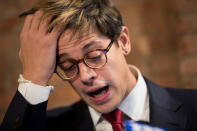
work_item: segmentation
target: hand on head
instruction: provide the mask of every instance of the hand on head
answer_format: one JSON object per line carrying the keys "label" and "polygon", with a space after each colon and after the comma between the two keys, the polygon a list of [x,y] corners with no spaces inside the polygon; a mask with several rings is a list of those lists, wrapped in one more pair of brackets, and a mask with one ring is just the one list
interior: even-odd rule
{"label": "hand on head", "polygon": [[32,14],[28,15],[25,20],[24,24],[20,37],[21,46],[19,54],[22,63],[23,69],[23,74],[24,78],[30,80],[34,83],[46,86],[48,82],[54,71],[56,63],[56,51],[58,39],[62,31],[61,32],[62,29],[61,25],[56,25],[50,33],[48,31],[48,26],[51,19],[51,18],[42,19],[43,14],[44,13],[40,10]]}

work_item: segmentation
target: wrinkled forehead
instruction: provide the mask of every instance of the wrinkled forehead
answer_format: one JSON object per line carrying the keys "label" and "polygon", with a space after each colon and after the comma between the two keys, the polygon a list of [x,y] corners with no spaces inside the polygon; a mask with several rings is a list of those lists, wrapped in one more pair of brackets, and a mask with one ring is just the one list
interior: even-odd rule
{"label": "wrinkled forehead", "polygon": [[68,48],[72,46],[75,46],[76,43],[80,43],[80,41],[81,41],[87,40],[93,37],[100,37],[103,35],[95,28],[91,28],[87,29],[83,31],[76,31],[75,33],[73,29],[68,29],[63,32],[60,37],[58,45],[59,45],[59,47],[65,46],[64,47],[64,48],[68,47]]}
{"label": "wrinkled forehead", "polygon": [[109,41],[110,41],[109,38],[101,34],[98,30],[94,30],[92,29],[85,32],[83,32],[79,34],[79,32],[77,32],[73,34],[73,30],[69,29],[68,29],[61,34],[58,44],[58,53],[57,51],[59,58],[57,58],[61,61],[64,61],[61,59],[74,59],[79,59],[87,53],[96,49],[103,49],[105,46],[106,48],[105,43]]}

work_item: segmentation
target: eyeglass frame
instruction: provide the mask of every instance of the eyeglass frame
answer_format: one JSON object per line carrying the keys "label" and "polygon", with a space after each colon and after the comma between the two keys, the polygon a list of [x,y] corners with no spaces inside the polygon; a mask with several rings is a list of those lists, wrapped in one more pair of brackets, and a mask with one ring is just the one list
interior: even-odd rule
{"label": "eyeglass frame", "polygon": [[[108,44],[107,48],[103,49],[97,49],[89,52],[85,54],[83,58],[78,60],[74,63],[72,64],[77,66],[77,73],[71,77],[69,78],[63,78],[58,72],[57,68],[59,65],[56,66],[55,72],[61,79],[66,80],[70,80],[77,76],[79,73],[79,64],[82,60],[84,64],[88,67],[92,69],[98,69],[104,67],[107,62],[108,58],[107,60],[107,55],[106,54],[108,53],[114,42],[114,39],[111,39],[110,43]],[[106,60],[105,64],[101,65],[103,66],[97,67],[93,67],[88,64],[87,65],[86,58],[88,53],[93,52],[95,51],[102,51],[104,54],[106,58]],[[59,68],[61,68],[60,66]]]}

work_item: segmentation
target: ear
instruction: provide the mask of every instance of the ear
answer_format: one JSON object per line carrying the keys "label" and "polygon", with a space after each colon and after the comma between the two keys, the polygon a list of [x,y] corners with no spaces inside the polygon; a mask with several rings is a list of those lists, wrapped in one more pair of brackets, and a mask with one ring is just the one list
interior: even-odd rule
{"label": "ear", "polygon": [[123,25],[121,33],[117,40],[118,40],[118,42],[123,54],[126,55],[128,55],[130,53],[131,49],[131,45],[129,33],[128,29],[125,25],[124,27]]}

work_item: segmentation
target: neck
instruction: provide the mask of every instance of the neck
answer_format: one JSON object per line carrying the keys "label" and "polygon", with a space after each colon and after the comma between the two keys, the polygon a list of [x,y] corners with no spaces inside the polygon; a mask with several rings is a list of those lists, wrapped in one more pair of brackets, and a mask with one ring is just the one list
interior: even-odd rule
{"label": "neck", "polygon": [[127,80],[125,81],[129,82],[127,84],[127,95],[126,96],[132,91],[136,84],[138,79],[138,74],[136,70],[128,65],[128,69],[127,73],[128,71],[127,76]]}

